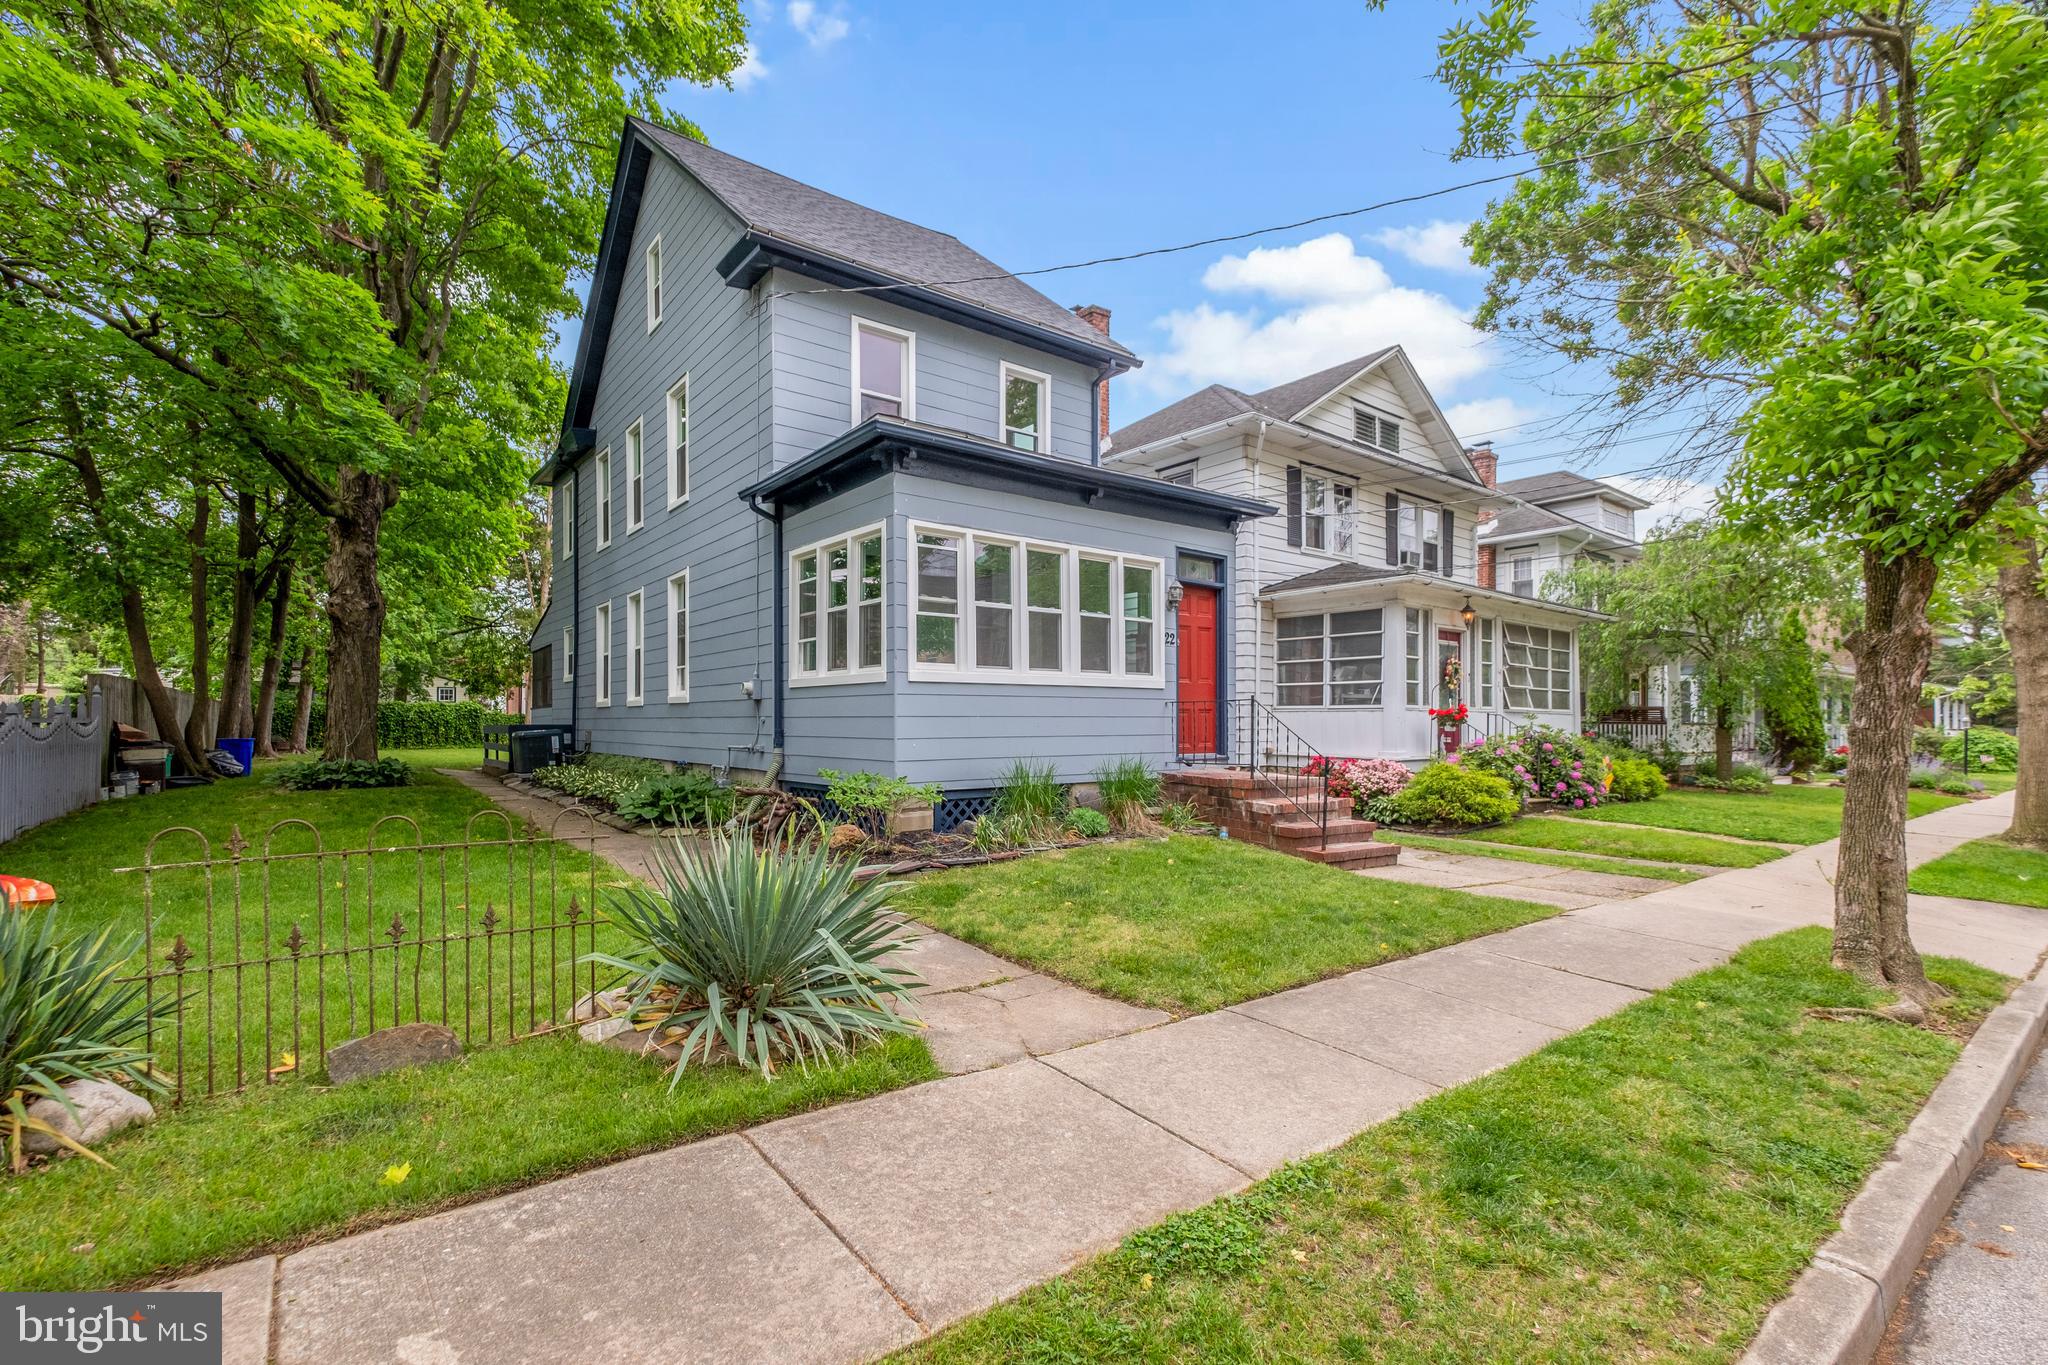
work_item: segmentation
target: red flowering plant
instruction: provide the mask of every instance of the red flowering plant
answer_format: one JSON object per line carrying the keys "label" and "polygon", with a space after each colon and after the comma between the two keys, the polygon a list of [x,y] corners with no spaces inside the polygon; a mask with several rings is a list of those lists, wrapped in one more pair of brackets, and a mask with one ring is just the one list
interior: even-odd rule
{"label": "red flowering plant", "polygon": [[1450,722],[1463,723],[1469,717],[1469,707],[1461,702],[1453,706],[1429,709],[1428,714],[1433,718],[1441,722]]}

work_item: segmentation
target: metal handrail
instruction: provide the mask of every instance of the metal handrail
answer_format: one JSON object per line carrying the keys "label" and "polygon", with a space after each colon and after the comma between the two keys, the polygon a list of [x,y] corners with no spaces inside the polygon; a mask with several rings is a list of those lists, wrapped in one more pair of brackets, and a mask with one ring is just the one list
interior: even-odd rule
{"label": "metal handrail", "polygon": [[[1330,792],[1330,760],[1284,723],[1270,706],[1250,698],[1241,704],[1240,713],[1246,721],[1247,741],[1244,749],[1248,769],[1255,782],[1264,781],[1302,817],[1311,818],[1301,803],[1301,786],[1318,786],[1320,799],[1314,817],[1319,833],[1319,847],[1327,848]],[[1274,775],[1275,767],[1286,767],[1292,791]]]}

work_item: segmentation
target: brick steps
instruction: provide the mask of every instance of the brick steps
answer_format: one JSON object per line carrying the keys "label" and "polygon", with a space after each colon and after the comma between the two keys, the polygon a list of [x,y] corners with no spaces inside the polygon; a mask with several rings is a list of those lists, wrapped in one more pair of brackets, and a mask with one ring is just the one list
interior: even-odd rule
{"label": "brick steps", "polygon": [[1353,818],[1347,798],[1324,798],[1320,778],[1254,776],[1246,770],[1209,768],[1172,771],[1162,774],[1162,792],[1167,801],[1192,803],[1205,820],[1226,830],[1232,838],[1347,871],[1393,863],[1399,856],[1399,846],[1374,841],[1375,822]]}

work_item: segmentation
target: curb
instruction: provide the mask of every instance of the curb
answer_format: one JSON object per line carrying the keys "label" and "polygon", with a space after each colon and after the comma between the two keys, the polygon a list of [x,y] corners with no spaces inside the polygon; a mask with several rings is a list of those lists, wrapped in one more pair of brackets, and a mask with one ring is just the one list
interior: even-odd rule
{"label": "curb", "polygon": [[1887,1158],[1843,1212],[1839,1231],[1819,1248],[1810,1266],[1769,1314],[1740,1365],[1865,1365],[1874,1357],[1889,1322],[1927,1248],[1973,1170],[2048,1027],[2048,976],[2022,982],[1984,1021]]}

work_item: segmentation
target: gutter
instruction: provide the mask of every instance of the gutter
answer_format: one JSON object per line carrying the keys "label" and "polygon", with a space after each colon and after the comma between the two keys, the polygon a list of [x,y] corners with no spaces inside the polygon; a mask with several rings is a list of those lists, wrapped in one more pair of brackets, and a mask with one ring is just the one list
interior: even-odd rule
{"label": "gutter", "polygon": [[772,523],[773,583],[774,600],[771,614],[773,635],[772,658],[772,749],[779,756],[785,744],[784,704],[786,692],[786,596],[783,511],[778,503],[772,511],[763,507],[757,494],[750,493],[747,498],[749,508]]}
{"label": "gutter", "polygon": [[1590,621],[1609,621],[1615,619],[1611,614],[1570,606],[1545,599],[1525,597],[1496,589],[1485,589],[1440,576],[1420,573],[1403,573],[1356,579],[1343,582],[1289,589],[1278,592],[1269,590],[1259,593],[1260,598],[1271,601],[1310,596],[1317,596],[1359,588],[1406,585],[1419,585],[1440,588],[1454,595],[1553,612]]}

